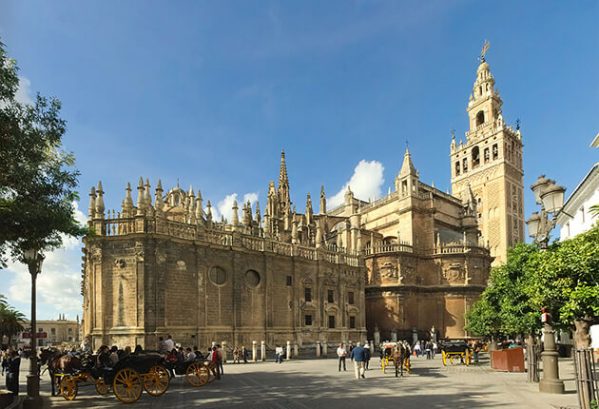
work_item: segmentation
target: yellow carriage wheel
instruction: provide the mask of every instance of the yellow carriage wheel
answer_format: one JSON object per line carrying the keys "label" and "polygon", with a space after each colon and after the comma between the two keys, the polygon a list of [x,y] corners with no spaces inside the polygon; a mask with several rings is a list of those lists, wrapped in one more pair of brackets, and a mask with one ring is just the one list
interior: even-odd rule
{"label": "yellow carriage wheel", "polygon": [[143,388],[141,377],[138,372],[129,368],[124,368],[118,371],[113,381],[113,391],[118,400],[124,403],[135,403],[141,396]]}
{"label": "yellow carriage wheel", "polygon": [[100,378],[96,380],[95,384],[95,388],[97,393],[102,396],[107,395],[109,391],[109,387],[108,386],[102,378]]}
{"label": "yellow carriage wheel", "polygon": [[410,358],[405,358],[404,363],[404,367],[407,373],[411,373],[411,363]]}
{"label": "yellow carriage wheel", "polygon": [[78,393],[78,388],[77,379],[70,375],[64,375],[61,380],[59,388],[61,396],[66,400],[71,401],[75,399]]}
{"label": "yellow carriage wheel", "polygon": [[208,382],[209,374],[207,378],[203,376],[202,377],[203,369],[201,365],[197,363],[191,363],[188,367],[186,371],[186,381],[191,385],[195,387],[199,387]]}
{"label": "yellow carriage wheel", "polygon": [[442,360],[443,366],[447,366],[447,353],[444,351],[442,351]]}
{"label": "yellow carriage wheel", "polygon": [[471,355],[469,351],[470,350],[466,350],[464,356],[465,354],[464,361],[464,362],[467,367],[471,362]]}
{"label": "yellow carriage wheel", "polygon": [[144,388],[148,394],[154,397],[158,397],[164,394],[168,390],[170,378],[167,369],[160,365],[156,365],[151,368],[148,373],[143,375],[143,384]]}

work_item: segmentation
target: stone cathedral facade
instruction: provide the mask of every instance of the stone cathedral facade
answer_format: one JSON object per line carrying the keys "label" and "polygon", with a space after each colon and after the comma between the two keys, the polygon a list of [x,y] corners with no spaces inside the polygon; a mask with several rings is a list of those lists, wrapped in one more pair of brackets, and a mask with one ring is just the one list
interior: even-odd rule
{"label": "stone cathedral facade", "polygon": [[135,205],[130,185],[126,188],[120,211],[106,211],[102,183],[90,190],[89,225],[94,234],[85,238],[82,288],[84,297],[83,335],[91,337],[93,348],[103,344],[136,345],[154,349],[159,336],[169,333],[182,344],[205,346],[214,341],[226,341],[231,345],[250,345],[253,340],[265,340],[269,348],[288,340],[301,346],[361,339],[410,338],[414,332],[425,338],[433,326],[441,337],[458,338],[469,335],[464,332],[464,314],[486,286],[492,260],[504,260],[507,249],[522,238],[522,146],[520,132],[506,125],[501,115],[501,101],[487,64],[482,57],[468,108],[470,124],[466,142],[450,142],[452,195],[422,182],[408,149],[395,180],[395,191],[373,202],[359,200],[348,187],[342,205],[328,210],[325,190],[321,187],[318,212],[313,208],[311,195],[307,194],[303,214],[292,204],[285,154],[281,155],[278,183],[270,182],[264,210],[256,203],[234,203],[232,220],[213,220],[210,200],[204,205],[201,193],[175,187],[165,192],[159,180],[153,191],[148,180],[139,179]]}

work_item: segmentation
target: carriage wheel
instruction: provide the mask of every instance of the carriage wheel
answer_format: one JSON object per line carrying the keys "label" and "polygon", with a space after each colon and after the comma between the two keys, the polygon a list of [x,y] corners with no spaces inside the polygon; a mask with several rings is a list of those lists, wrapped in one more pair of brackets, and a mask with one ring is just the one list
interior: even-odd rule
{"label": "carriage wheel", "polygon": [[61,380],[59,389],[62,397],[66,400],[71,401],[75,399],[77,395],[78,391],[78,387],[77,380],[73,376],[69,375],[64,375]]}
{"label": "carriage wheel", "polygon": [[409,358],[406,358],[404,361],[404,367],[407,373],[411,373],[411,362]]}
{"label": "carriage wheel", "polygon": [[186,371],[186,381],[191,385],[195,387],[202,386],[208,382],[209,378],[209,372],[207,368],[203,367],[196,363],[191,363],[188,367]]}
{"label": "carriage wheel", "polygon": [[443,366],[447,366],[447,355],[445,351],[442,351],[442,360]]}
{"label": "carriage wheel", "polygon": [[464,362],[466,366],[470,366],[469,365],[471,361],[471,356],[468,350],[466,350],[465,353]]}
{"label": "carriage wheel", "polygon": [[102,378],[100,378],[96,380],[95,386],[96,392],[100,395],[104,396],[108,394],[109,390],[108,386]]}
{"label": "carriage wheel", "polygon": [[209,368],[205,366],[200,366],[198,375],[200,383],[200,386],[203,386],[210,382],[215,380],[216,378],[214,377],[213,376],[211,380],[211,372]]}
{"label": "carriage wheel", "polygon": [[143,384],[144,388],[149,395],[156,397],[163,395],[167,390],[169,386],[170,377],[168,371],[164,367],[160,365],[156,365],[151,368],[148,373],[143,375]]}
{"label": "carriage wheel", "polygon": [[141,396],[143,388],[141,378],[137,371],[129,368],[123,368],[117,372],[113,382],[113,391],[118,400],[124,403],[135,403]]}

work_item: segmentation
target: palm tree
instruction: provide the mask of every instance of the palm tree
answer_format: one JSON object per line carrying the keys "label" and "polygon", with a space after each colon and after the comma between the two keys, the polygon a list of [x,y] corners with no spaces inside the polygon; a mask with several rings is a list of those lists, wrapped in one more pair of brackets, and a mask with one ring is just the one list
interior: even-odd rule
{"label": "palm tree", "polygon": [[8,344],[11,344],[12,338],[24,330],[23,324],[25,321],[25,316],[19,311],[13,308],[7,304],[5,296],[0,294],[0,341],[5,335],[8,339]]}

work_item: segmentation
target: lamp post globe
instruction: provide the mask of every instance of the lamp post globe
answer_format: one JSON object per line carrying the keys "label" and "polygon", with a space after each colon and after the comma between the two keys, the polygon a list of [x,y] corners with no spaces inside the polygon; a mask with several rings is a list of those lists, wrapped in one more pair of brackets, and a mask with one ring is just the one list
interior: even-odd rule
{"label": "lamp post globe", "polygon": [[541,198],[543,206],[547,212],[552,213],[558,212],[563,207],[564,199],[565,188],[561,186],[554,184],[550,184],[541,194]]}

